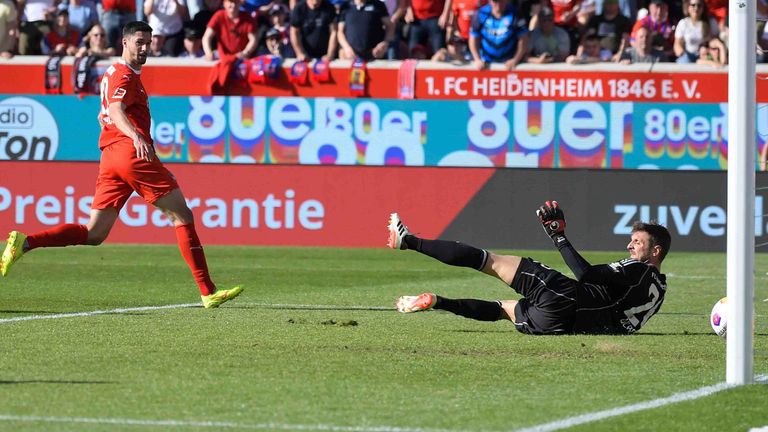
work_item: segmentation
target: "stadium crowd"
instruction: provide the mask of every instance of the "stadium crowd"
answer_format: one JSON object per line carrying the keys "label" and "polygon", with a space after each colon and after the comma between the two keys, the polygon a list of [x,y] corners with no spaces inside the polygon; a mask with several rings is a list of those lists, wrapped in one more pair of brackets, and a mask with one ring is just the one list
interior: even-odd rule
{"label": "stadium crowd", "polygon": [[[475,65],[479,70],[491,63],[502,63],[511,69],[521,62],[537,63],[565,62],[569,64],[674,62],[705,64],[718,67],[728,63],[728,0],[0,0],[0,58],[10,58],[15,55],[108,56],[121,54],[120,34],[123,24],[136,19],[146,21],[153,29],[152,56],[199,57],[212,60],[224,55],[247,58],[266,54],[302,60],[321,59],[416,59]],[[759,47],[768,49],[768,31],[764,24],[768,14],[768,0],[757,0]],[[757,55],[758,62],[768,62],[761,49]]]}

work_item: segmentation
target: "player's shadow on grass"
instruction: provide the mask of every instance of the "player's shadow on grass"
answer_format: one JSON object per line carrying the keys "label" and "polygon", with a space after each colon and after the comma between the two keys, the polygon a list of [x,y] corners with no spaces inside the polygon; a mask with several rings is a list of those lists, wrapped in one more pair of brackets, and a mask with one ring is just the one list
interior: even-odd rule
{"label": "player's shadow on grass", "polygon": [[80,385],[84,384],[88,385],[97,384],[117,384],[117,382],[111,381],[94,381],[72,380],[0,380],[0,385],[37,384],[51,384]]}
{"label": "player's shadow on grass", "polygon": [[0,310],[0,314],[37,314],[41,315],[50,314],[58,314],[62,312],[60,312],[40,310]]}
{"label": "player's shadow on grass", "polygon": [[[709,336],[717,338],[721,337],[710,331],[698,332],[642,332],[642,331],[631,336],[635,337],[646,336],[698,336]],[[768,333],[762,333],[758,332],[753,334],[756,336],[768,336]]]}
{"label": "player's shadow on grass", "polygon": [[232,309],[271,309],[275,310],[312,311],[362,311],[385,312],[392,312],[396,309],[392,307],[358,307],[350,306],[352,307],[338,306],[315,306],[309,305],[305,306],[291,305],[233,305],[226,307]]}

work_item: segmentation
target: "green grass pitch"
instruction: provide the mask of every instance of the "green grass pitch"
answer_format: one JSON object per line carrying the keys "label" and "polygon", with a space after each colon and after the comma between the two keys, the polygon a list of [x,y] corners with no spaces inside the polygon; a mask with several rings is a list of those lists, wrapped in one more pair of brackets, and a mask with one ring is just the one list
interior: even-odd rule
{"label": "green grass pitch", "polygon": [[[510,431],[650,400],[719,383],[725,378],[725,340],[713,334],[707,321],[711,306],[725,294],[725,254],[671,253],[663,267],[670,285],[663,308],[638,335],[534,337],[519,334],[509,322],[481,323],[438,312],[401,315],[393,310],[396,296],[431,291],[448,296],[502,299],[519,297],[501,282],[468,269],[452,268],[415,253],[365,249],[218,247],[206,248],[214,280],[223,288],[242,283],[247,288],[241,297],[217,310],[187,307],[112,312],[98,315],[15,321],[9,318],[200,302],[198,292],[176,246],[107,246],[38,250],[23,258],[0,283],[0,431],[200,431],[204,430],[447,431]],[[755,384],[693,400],[583,424],[569,430],[583,431],[688,431],[692,430],[741,431],[768,425],[768,384]],[[756,303],[755,374],[768,374],[768,255],[756,256]],[[556,252],[511,251],[537,259],[563,271],[567,270]],[[624,253],[584,253],[591,262],[605,262],[624,257]]]}

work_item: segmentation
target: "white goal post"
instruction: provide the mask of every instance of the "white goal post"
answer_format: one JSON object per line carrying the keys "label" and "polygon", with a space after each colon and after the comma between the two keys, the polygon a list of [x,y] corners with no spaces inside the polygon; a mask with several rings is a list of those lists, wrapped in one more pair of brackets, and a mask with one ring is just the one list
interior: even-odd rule
{"label": "white goal post", "polygon": [[736,385],[753,383],[753,343],[755,231],[754,224],[756,129],[756,4],[755,0],[729,0],[729,34],[728,105],[727,244],[727,318],[726,383]]}

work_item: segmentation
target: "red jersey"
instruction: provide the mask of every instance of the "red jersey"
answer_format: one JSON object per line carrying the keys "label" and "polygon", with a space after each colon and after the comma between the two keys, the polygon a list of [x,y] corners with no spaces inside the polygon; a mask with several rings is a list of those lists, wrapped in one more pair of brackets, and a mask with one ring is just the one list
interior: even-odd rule
{"label": "red jersey", "polygon": [[415,19],[421,20],[438,17],[441,15],[445,5],[445,0],[411,0],[411,6]]}
{"label": "red jersey", "polygon": [[150,134],[151,120],[148,102],[148,97],[140,80],[140,71],[136,71],[121,60],[108,68],[102,78],[100,87],[101,107],[99,118],[103,126],[99,140],[99,148],[102,149],[116,142],[127,140],[131,145],[133,140],[120,131],[109,116],[108,106],[115,102],[122,102],[125,106],[125,111],[128,118],[148,143],[153,144]]}
{"label": "red jersey", "polygon": [[247,12],[239,12],[237,21],[231,20],[227,15],[225,10],[221,9],[214,13],[206,26],[214,30],[217,40],[217,48],[220,56],[227,54],[233,55],[242,51],[246,46],[248,42],[247,34],[256,32],[256,23]]}
{"label": "red jersey", "polygon": [[727,0],[705,0],[709,14],[717,19],[719,23],[724,23],[728,13],[728,9],[729,5]]}
{"label": "red jersey", "polygon": [[468,40],[472,21],[473,18],[479,8],[487,3],[487,0],[453,0],[451,7],[456,21],[456,25],[461,36],[464,40]]}
{"label": "red jersey", "polygon": [[44,41],[45,44],[50,51],[55,50],[57,45],[62,44],[66,46],[73,46],[78,47],[80,40],[80,36],[77,30],[68,28],[64,35],[60,35],[57,31],[51,31],[45,36]]}
{"label": "red jersey", "polygon": [[115,10],[129,12],[136,12],[136,4],[135,0],[102,0],[103,11]]}
{"label": "red jersey", "polygon": [[582,0],[551,0],[552,9],[554,14],[554,20],[555,24],[567,26],[575,26],[577,23],[577,14],[574,14],[566,20],[564,15],[572,10],[582,3]]}

